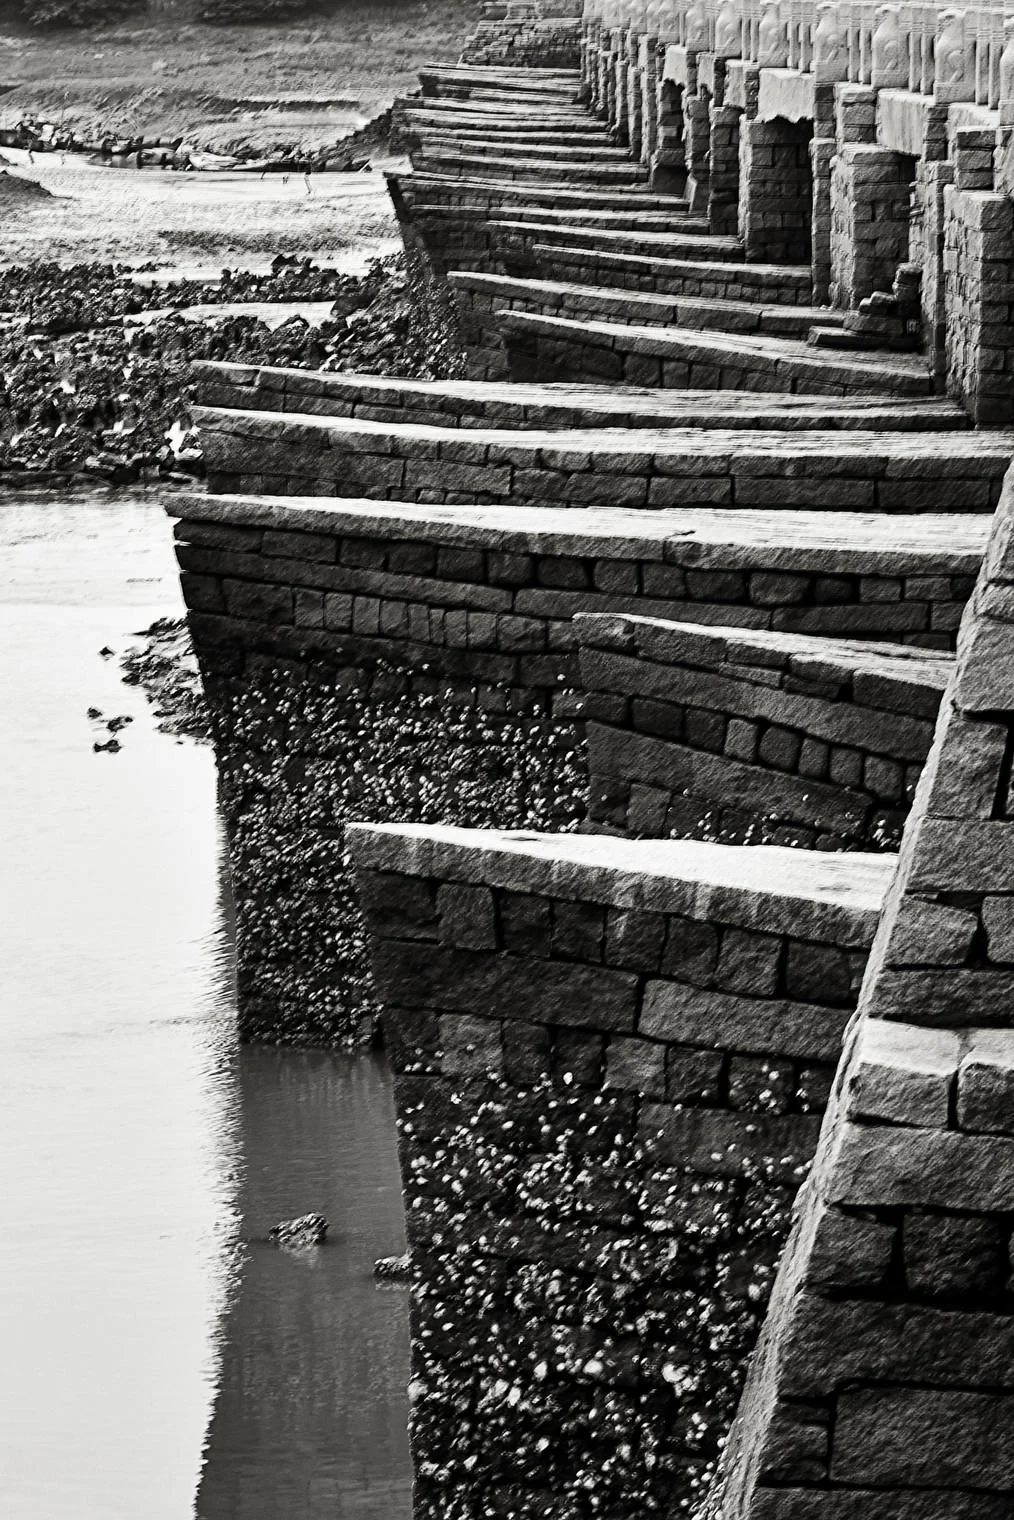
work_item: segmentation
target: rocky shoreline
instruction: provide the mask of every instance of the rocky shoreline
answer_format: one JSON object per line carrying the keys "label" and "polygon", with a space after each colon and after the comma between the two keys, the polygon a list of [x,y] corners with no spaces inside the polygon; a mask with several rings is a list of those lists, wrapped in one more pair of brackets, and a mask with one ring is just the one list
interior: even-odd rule
{"label": "rocky shoreline", "polygon": [[153,708],[158,729],[165,734],[208,742],[211,737],[210,715],[205,700],[198,667],[185,618],[160,618],[136,636],[137,641],[123,653],[120,660],[124,684],[141,687]]}
{"label": "rocky shoreline", "polygon": [[[355,369],[409,377],[433,377],[422,346],[411,341],[417,322],[410,282],[400,257],[376,261],[363,275],[352,275],[280,254],[266,273],[225,269],[217,280],[180,279],[142,283],[154,270],[110,264],[80,264],[67,269],[54,263],[0,270],[0,485],[9,489],[188,482],[204,474],[198,439],[192,428],[192,363],[206,358],[326,370]],[[268,308],[283,303],[330,303],[326,316],[293,314],[273,325]],[[224,307],[222,314],[199,309]]]}

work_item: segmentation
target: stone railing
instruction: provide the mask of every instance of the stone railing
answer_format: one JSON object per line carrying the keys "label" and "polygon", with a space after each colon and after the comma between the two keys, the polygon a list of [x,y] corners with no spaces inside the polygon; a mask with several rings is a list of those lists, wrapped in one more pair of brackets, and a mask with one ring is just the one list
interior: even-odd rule
{"label": "stone railing", "polygon": [[586,0],[585,36],[598,47],[612,34],[654,37],[660,45],[679,45],[694,53],[709,53],[724,59],[739,59],[764,67],[793,69],[813,74],[818,83],[853,83],[912,91],[932,97],[939,104],[970,102],[1014,116],[1014,17],[1003,3],[954,8],[939,4],[882,5],[878,0],[826,0],[815,4],[802,0],[656,0]]}

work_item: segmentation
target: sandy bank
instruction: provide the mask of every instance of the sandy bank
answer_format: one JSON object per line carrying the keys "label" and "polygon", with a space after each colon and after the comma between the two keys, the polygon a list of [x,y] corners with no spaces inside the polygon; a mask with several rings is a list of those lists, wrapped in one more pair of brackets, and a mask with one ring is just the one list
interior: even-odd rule
{"label": "sandy bank", "polygon": [[309,192],[301,175],[177,172],[105,167],[75,155],[36,153],[32,164],[23,150],[4,149],[15,173],[37,181],[52,197],[19,197],[5,226],[2,262],[11,266],[45,258],[67,263],[112,260],[138,264],[150,261],[180,269],[198,265],[255,267],[258,257],[267,262],[278,252],[309,255],[333,264],[343,252],[357,268],[398,247],[395,222],[382,171],[398,161],[381,161],[371,171],[354,174],[328,173],[311,175]]}

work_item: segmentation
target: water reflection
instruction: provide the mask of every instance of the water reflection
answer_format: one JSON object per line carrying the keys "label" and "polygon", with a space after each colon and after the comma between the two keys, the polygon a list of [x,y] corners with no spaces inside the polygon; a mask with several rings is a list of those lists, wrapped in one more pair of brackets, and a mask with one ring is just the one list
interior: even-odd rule
{"label": "water reflection", "polygon": [[[4,1520],[178,1520],[192,1514],[198,1483],[206,1517],[310,1516],[370,1508],[382,1493],[391,1520],[406,1479],[404,1299],[369,1280],[371,1258],[400,1248],[400,1208],[386,1077],[377,1063],[237,1050],[230,936],[210,751],[156,734],[142,694],[121,684],[116,662],[97,653],[180,606],[166,519],[156,501],[101,499],[0,501],[0,958],[0,1154],[3,1158],[0,1246],[0,1466]],[[283,1216],[313,1206],[329,1214],[337,1235],[314,1271],[246,1241]],[[94,754],[88,707],[132,716],[119,755]]]}
{"label": "water reflection", "polygon": [[[228,1288],[230,1236],[236,1232],[235,1074],[229,955],[218,908],[219,847],[211,757],[154,733],[140,693],[121,686],[114,661],[97,654],[176,603],[171,564],[155,503],[16,501],[0,505],[0,743],[5,771],[0,796],[0,1051],[3,1229],[0,1233],[0,1331],[4,1372],[0,1401],[0,1461],[4,1515],[12,1520],[177,1519],[190,1513],[217,1371],[216,1327]],[[134,717],[120,755],[93,754],[88,706]]]}
{"label": "water reflection", "polygon": [[[389,1075],[380,1060],[246,1047],[240,1054],[241,1141],[246,1169],[241,1203],[247,1240],[241,1286],[226,1319],[225,1347],[198,1508],[200,1520],[267,1520],[375,1515],[394,1520],[411,1512],[405,1392],[408,1344],[404,1290],[378,1287],[371,1276],[374,1258],[404,1250],[401,1198],[393,1142],[393,1106]],[[332,1226],[326,1247],[302,1253],[281,1250],[263,1240],[273,1223],[310,1211],[323,1212]]]}

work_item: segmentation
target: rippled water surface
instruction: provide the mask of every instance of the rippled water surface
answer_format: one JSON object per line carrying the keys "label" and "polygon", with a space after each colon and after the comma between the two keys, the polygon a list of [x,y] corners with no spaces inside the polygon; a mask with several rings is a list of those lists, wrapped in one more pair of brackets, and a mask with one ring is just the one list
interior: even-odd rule
{"label": "rippled water surface", "polygon": [[[142,694],[121,684],[116,660],[98,655],[156,617],[179,611],[169,532],[159,504],[145,500],[0,501],[0,735],[4,764],[0,801],[0,1201],[0,1511],[7,1520],[219,1520],[376,1514],[397,1520],[409,1513],[406,1420],[407,1334],[403,1293],[373,1283],[372,1259],[401,1250],[402,1226],[388,1076],[379,1061],[237,1048],[234,1033],[229,915],[210,750],[156,733]],[[257,1243],[279,1217],[322,1210],[334,1225],[330,1245],[304,1260]],[[131,714],[119,755],[92,753],[106,717]]]}

